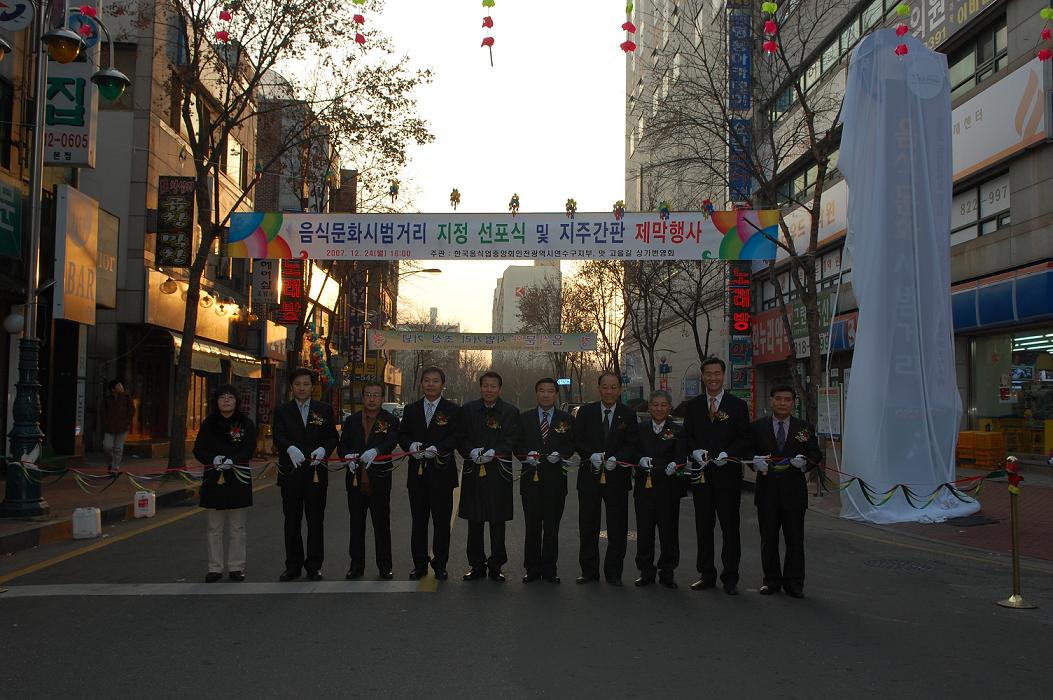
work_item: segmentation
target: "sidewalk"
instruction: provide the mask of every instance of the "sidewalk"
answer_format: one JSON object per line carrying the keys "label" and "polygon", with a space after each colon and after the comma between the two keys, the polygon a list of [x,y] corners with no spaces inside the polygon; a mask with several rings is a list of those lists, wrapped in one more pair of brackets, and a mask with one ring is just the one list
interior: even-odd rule
{"label": "sidewalk", "polygon": [[[1009,554],[1011,547],[1010,502],[1005,477],[986,481],[978,497],[981,504],[980,515],[998,522],[971,526],[958,526],[945,523],[926,524],[920,523],[905,523],[876,526],[891,531],[994,553]],[[1019,500],[1021,556],[1053,561],[1053,471],[1047,467],[1026,465],[1021,468],[1024,479]],[[809,507],[836,516],[841,514],[840,492],[827,492],[821,497],[815,497],[815,483],[809,483]],[[960,468],[957,473],[959,478],[989,473],[983,470]]]}
{"label": "sidewalk", "polygon": [[[100,490],[108,481],[99,480],[95,493],[84,493],[71,474],[67,474],[59,481],[43,487],[43,496],[51,508],[47,515],[33,518],[0,518],[0,554],[9,554],[42,545],[72,539],[72,515],[75,508],[84,507],[100,508],[103,525],[134,518],[134,495],[138,488],[123,474],[106,490]],[[156,504],[158,508],[183,502],[196,497],[198,491],[176,475],[162,482],[140,482],[156,492]],[[137,475],[155,475],[164,471],[168,465],[165,458],[141,459],[128,458],[122,465],[122,471]],[[102,455],[88,455],[80,471],[96,474],[106,474],[106,468]]]}

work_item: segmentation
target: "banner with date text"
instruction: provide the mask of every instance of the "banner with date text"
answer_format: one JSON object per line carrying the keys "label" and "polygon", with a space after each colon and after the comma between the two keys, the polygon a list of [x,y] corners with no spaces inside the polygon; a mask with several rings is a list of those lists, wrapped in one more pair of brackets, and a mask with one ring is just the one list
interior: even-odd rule
{"label": "banner with date text", "polygon": [[739,210],[715,212],[673,212],[664,217],[657,213],[625,213],[619,220],[613,213],[541,214],[332,214],[256,212],[232,214],[226,254],[234,258],[276,259],[299,258],[317,260],[551,259],[728,260],[769,260],[775,257],[778,232],[778,210]]}

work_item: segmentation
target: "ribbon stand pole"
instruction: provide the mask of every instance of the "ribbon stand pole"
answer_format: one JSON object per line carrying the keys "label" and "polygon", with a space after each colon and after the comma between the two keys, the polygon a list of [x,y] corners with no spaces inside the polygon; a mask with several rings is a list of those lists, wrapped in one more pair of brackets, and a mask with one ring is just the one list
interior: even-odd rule
{"label": "ribbon stand pole", "polygon": [[1012,595],[1008,598],[998,602],[999,606],[1016,609],[1034,609],[1038,606],[1029,603],[1022,597],[1021,592],[1019,552],[1019,531],[1018,502],[1020,491],[1019,485],[1023,479],[1019,472],[1016,457],[1007,457],[1006,471],[1008,475],[1009,485],[1011,516],[1011,542],[1012,564]]}

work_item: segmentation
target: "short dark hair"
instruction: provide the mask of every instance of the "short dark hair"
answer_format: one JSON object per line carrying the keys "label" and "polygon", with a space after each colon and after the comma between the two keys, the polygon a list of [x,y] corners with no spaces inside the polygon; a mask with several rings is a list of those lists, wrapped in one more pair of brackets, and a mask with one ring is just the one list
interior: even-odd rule
{"label": "short dark hair", "polygon": [[317,381],[314,371],[304,367],[300,367],[293,370],[288,377],[288,384],[291,386],[296,379],[301,376],[308,376],[313,386]]}
{"label": "short dark hair", "polygon": [[603,371],[599,376],[597,381],[597,385],[601,384],[603,379],[608,376],[615,378],[620,387],[622,383],[619,375],[612,371]]}
{"label": "short dark hair", "polygon": [[722,372],[726,372],[726,365],[724,361],[720,358],[711,356],[705,359],[701,364],[701,369],[700,371],[704,372],[706,365],[719,365],[722,371]]}
{"label": "short dark hair", "polygon": [[216,388],[212,395],[210,408],[214,413],[219,413],[218,401],[221,396],[226,395],[231,395],[236,399],[235,412],[238,412],[240,408],[240,397],[238,389],[231,384],[223,384]]}
{"label": "short dark hair", "polygon": [[481,386],[484,380],[488,378],[495,379],[498,381],[499,386],[503,386],[503,380],[500,374],[494,371],[488,371],[480,376],[479,381],[479,385]]}
{"label": "short dark hair", "polygon": [[554,386],[558,390],[558,385],[554,379],[550,377],[546,377],[538,380],[535,384],[534,388],[535,392],[539,389],[541,385],[546,384],[550,384]]}
{"label": "short dark hair", "polygon": [[793,398],[796,399],[797,395],[795,389],[790,385],[784,383],[775,385],[770,391],[769,396],[774,397],[776,393],[788,392],[792,394]]}
{"label": "short dark hair", "polygon": [[362,386],[362,390],[363,396],[367,388],[371,387],[375,387],[380,389],[382,397],[386,388],[384,384],[378,381],[366,381]]}
{"label": "short dark hair", "polygon": [[440,368],[436,366],[432,365],[424,368],[421,373],[421,381],[429,374],[437,374],[440,378],[442,384],[445,385],[446,381],[446,376],[444,371]]}
{"label": "short dark hair", "polygon": [[112,391],[117,385],[123,383],[117,379],[111,379],[107,384],[107,391]]}

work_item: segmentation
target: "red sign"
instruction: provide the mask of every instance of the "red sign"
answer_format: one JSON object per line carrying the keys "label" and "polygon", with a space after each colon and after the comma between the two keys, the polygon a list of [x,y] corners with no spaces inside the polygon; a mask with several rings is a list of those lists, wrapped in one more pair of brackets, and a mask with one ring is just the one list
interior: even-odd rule
{"label": "red sign", "polygon": [[793,345],[785,330],[785,325],[781,316],[780,309],[776,307],[758,314],[753,318],[752,331],[753,353],[753,362],[755,366],[786,359],[793,349]]}
{"label": "red sign", "polygon": [[304,281],[304,264],[302,260],[292,259],[282,260],[281,269],[282,290],[280,303],[278,307],[276,322],[283,325],[297,326],[299,322],[305,298]]}
{"label": "red sign", "polygon": [[752,323],[751,306],[750,271],[750,263],[730,262],[729,267],[728,292],[729,300],[729,330],[731,335],[750,335]]}

